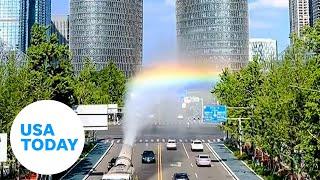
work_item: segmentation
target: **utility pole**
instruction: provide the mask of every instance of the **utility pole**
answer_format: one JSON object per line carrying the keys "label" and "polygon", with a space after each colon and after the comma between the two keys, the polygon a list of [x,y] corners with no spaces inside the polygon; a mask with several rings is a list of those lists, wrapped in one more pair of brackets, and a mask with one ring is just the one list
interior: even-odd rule
{"label": "utility pole", "polygon": [[226,118],[229,120],[238,120],[239,126],[238,124],[239,128],[238,126],[239,134],[239,143],[240,149],[239,147],[240,153],[241,156],[243,152],[242,151],[242,128],[241,123],[242,125],[242,120],[249,120],[252,118],[244,118],[238,117],[240,118]]}

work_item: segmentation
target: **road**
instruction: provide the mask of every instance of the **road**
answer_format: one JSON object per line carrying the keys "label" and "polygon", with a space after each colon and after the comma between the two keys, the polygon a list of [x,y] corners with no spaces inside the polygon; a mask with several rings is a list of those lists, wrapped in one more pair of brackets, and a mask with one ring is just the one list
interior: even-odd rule
{"label": "road", "polygon": [[[156,140],[157,139],[161,139],[165,138],[166,139],[170,138],[183,139],[183,140],[187,139],[188,140],[196,138],[200,138],[205,140],[209,140],[218,139],[224,138],[225,134],[218,129],[215,125],[203,124],[194,121],[190,121],[190,127],[184,122],[167,122],[155,123],[151,125],[147,126],[141,131],[136,139],[139,144],[140,139],[144,140],[147,139],[151,140],[152,139]],[[97,139],[114,139],[118,140],[123,138],[123,131],[121,125],[114,126],[109,126],[109,131],[103,131],[97,132]]]}
{"label": "road", "polygon": [[[139,180],[167,180],[171,179],[173,174],[177,172],[185,172],[189,175],[190,179],[208,180],[221,179],[227,180],[229,179],[233,179],[231,175],[225,170],[221,163],[217,161],[212,163],[212,167],[197,167],[195,163],[195,156],[200,153],[209,154],[213,160],[217,160],[213,154],[205,144],[204,148],[204,152],[192,152],[189,143],[177,143],[177,150],[166,150],[166,143],[139,143],[134,145],[133,156],[133,163],[137,176]],[[107,166],[112,157],[116,157],[121,149],[122,144],[114,144],[114,145],[106,156],[104,157],[95,170],[88,178],[90,180],[100,180],[103,174],[103,173],[107,171]],[[153,150],[156,154],[156,163],[152,164],[141,164],[141,155],[144,150]]]}
{"label": "road", "polygon": [[[234,179],[224,168],[220,162],[213,160],[217,160],[213,154],[207,146],[207,142],[218,140],[225,135],[212,125],[202,125],[195,125],[189,128],[170,125],[153,125],[146,128],[137,139],[133,151],[133,163],[138,180],[167,180],[172,179],[172,175],[177,172],[184,172],[188,174],[191,179],[207,180],[220,179]],[[103,137],[115,143],[107,155],[102,160],[98,165],[95,170],[88,178],[90,180],[96,180],[101,179],[102,175],[107,171],[108,162],[114,157],[117,157],[120,151],[122,144],[122,131],[120,126],[114,126],[107,132],[98,134],[99,137]],[[195,163],[195,156],[200,152],[192,152],[190,142],[194,139],[201,139],[204,143],[204,152],[201,153],[209,154],[213,161],[211,167],[197,167]],[[153,150],[156,154],[156,164],[141,164],[141,155],[144,150]],[[177,150],[166,150],[166,144],[168,138],[174,138],[177,140]]]}

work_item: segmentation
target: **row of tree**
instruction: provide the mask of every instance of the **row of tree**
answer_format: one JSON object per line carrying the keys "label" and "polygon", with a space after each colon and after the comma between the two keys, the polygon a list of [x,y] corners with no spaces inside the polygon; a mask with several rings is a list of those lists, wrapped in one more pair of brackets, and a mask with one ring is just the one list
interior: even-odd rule
{"label": "row of tree", "polygon": [[[71,107],[78,104],[116,104],[123,105],[123,101],[126,85],[126,79],[124,73],[117,69],[116,65],[112,63],[108,64],[105,68],[98,72],[91,61],[87,59],[83,70],[76,75],[73,71],[70,58],[70,53],[67,46],[59,45],[55,35],[48,38],[46,32],[46,28],[35,24],[32,31],[32,36],[31,45],[27,52],[27,61],[22,65],[16,61],[16,57],[13,53],[4,64],[0,59],[0,89],[0,132],[9,133],[13,121],[16,115],[27,105],[35,101],[48,99],[55,100],[65,103]],[[15,159],[9,150],[9,161]]]}
{"label": "row of tree", "polygon": [[[292,174],[300,175],[307,174],[314,179],[320,178],[320,121],[319,117],[320,113],[320,22],[313,27],[307,27],[303,32],[299,38],[294,35],[290,38],[292,43],[283,56],[281,61],[270,63],[266,66],[264,62],[259,61],[258,57],[246,67],[238,72],[232,72],[226,69],[221,75],[221,82],[217,84],[213,92],[220,102],[230,107],[228,114],[230,118],[227,122],[224,127],[240,145],[239,136],[241,135],[244,143],[250,143],[252,147],[261,149],[271,157],[271,168],[274,173],[276,169],[273,163],[275,159],[288,166]],[[244,118],[241,122],[241,133],[239,130],[239,121],[232,118]]]}

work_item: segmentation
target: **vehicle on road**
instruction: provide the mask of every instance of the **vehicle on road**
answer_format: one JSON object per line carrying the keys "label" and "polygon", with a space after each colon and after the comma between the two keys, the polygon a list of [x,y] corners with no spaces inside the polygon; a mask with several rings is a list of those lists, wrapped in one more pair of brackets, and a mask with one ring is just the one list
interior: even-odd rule
{"label": "vehicle on road", "polygon": [[142,154],[142,163],[155,163],[156,161],[155,157],[155,153],[152,151],[144,151]]}
{"label": "vehicle on road", "polygon": [[166,145],[168,151],[169,150],[176,150],[177,148],[176,140],[172,139],[169,139]]}
{"label": "vehicle on road", "polygon": [[200,154],[196,156],[196,165],[199,166],[211,166],[211,159],[209,155],[207,154]]}
{"label": "vehicle on road", "polygon": [[132,162],[132,154],[133,148],[132,146],[127,144],[123,144],[122,148],[119,155],[116,159],[116,161],[113,167],[106,173],[102,176],[102,180],[133,180],[134,174],[135,173],[134,170]]}
{"label": "vehicle on road", "polygon": [[192,140],[191,146],[191,150],[194,151],[203,151],[204,148],[202,142],[199,140],[194,140],[193,142]]}
{"label": "vehicle on road", "polygon": [[182,120],[184,119],[183,115],[179,115],[178,114],[177,119]]}
{"label": "vehicle on road", "polygon": [[188,174],[186,173],[176,173],[174,174],[172,179],[175,180],[189,180]]}
{"label": "vehicle on road", "polygon": [[117,159],[118,158],[114,157],[108,162],[108,171],[113,167],[114,167]]}

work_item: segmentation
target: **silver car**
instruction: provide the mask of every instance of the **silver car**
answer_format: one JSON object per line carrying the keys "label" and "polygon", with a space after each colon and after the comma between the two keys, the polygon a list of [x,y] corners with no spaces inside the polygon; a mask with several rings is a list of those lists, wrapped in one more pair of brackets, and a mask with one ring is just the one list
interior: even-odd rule
{"label": "silver car", "polygon": [[211,164],[211,159],[209,155],[205,154],[200,154],[196,156],[196,165],[199,166],[209,166],[210,168]]}

